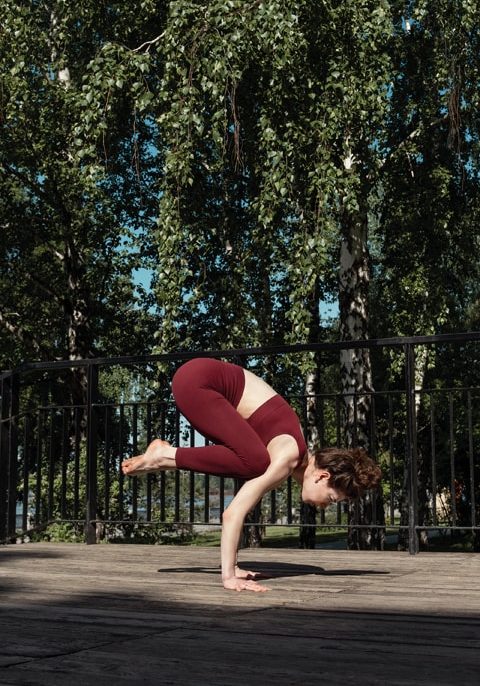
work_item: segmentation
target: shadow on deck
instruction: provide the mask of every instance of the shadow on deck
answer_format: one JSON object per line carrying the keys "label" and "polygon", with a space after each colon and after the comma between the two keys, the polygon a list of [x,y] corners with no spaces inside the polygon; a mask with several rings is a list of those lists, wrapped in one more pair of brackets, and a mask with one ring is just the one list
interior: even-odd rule
{"label": "shadow on deck", "polygon": [[480,666],[480,560],[476,554],[423,554],[413,557],[403,553],[373,553],[340,551],[254,550],[242,551],[241,560],[249,568],[272,574],[267,594],[225,592],[219,582],[219,550],[214,548],[118,545],[30,544],[0,548],[0,612],[2,639],[0,646],[0,685],[109,685],[165,684],[229,686],[337,684],[434,685],[477,685]]}

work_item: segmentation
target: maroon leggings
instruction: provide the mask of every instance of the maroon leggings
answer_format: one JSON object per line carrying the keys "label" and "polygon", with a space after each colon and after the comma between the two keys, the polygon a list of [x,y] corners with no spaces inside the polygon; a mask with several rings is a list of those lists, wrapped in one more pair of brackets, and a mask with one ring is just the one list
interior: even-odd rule
{"label": "maroon leggings", "polygon": [[177,467],[210,474],[248,479],[263,474],[271,462],[266,446],[278,434],[290,434],[296,439],[299,449],[299,460],[304,456],[306,446],[297,416],[284,399],[276,395],[261,406],[246,420],[242,418],[236,409],[243,393],[245,381],[243,369],[236,365],[209,358],[197,358],[182,365],[173,377],[172,388],[177,407],[190,423],[214,445],[177,449],[176,456]]}

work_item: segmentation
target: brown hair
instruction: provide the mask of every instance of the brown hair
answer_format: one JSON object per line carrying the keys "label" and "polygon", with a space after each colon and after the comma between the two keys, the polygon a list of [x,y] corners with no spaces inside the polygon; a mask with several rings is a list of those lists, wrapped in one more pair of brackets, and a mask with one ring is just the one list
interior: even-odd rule
{"label": "brown hair", "polygon": [[363,449],[357,448],[352,449],[332,448],[317,449],[313,452],[316,466],[327,470],[331,475],[329,482],[332,487],[344,493],[347,498],[354,499],[360,497],[367,490],[375,488],[379,485],[382,475],[380,467],[373,461]]}

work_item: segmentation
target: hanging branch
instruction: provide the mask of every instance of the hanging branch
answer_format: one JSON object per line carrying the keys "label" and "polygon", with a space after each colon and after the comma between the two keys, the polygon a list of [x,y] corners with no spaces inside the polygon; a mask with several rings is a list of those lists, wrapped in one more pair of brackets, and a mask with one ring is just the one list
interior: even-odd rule
{"label": "hanging branch", "polygon": [[138,52],[140,51],[147,46],[148,46],[146,52],[150,51],[150,47],[158,42],[165,36],[166,32],[167,31],[163,31],[160,35],[153,39],[145,42],[136,48],[131,51],[134,52]]}

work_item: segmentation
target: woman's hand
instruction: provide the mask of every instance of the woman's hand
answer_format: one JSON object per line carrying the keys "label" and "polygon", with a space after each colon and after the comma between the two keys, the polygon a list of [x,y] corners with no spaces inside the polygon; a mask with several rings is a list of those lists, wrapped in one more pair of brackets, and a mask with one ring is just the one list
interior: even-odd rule
{"label": "woman's hand", "polygon": [[271,589],[258,583],[252,579],[240,578],[236,576],[227,579],[223,579],[223,585],[225,589],[230,590],[234,590],[238,592],[245,590],[255,592],[265,592]]}

